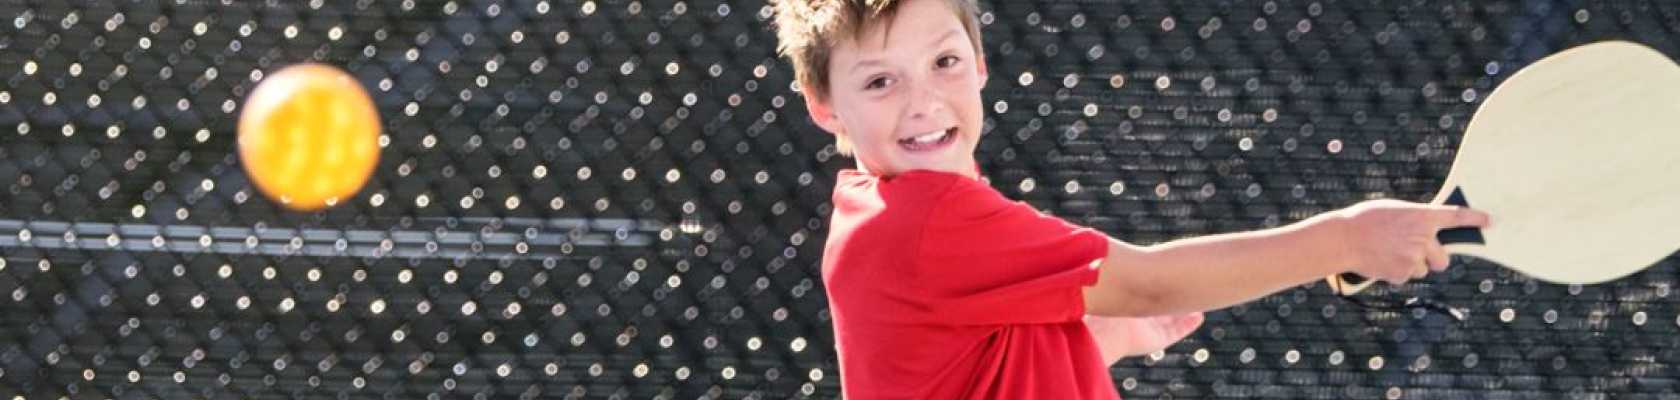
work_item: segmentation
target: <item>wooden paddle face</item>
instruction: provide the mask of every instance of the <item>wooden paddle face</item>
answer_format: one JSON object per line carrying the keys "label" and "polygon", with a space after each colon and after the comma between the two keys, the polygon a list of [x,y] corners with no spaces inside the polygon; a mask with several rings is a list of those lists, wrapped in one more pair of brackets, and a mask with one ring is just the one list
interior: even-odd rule
{"label": "wooden paddle face", "polygon": [[[1484,101],[1469,123],[1451,170],[1433,204],[1445,204],[1457,193],[1468,206],[1489,213],[1495,221],[1492,227],[1468,233],[1481,235],[1470,240],[1461,232],[1442,231],[1449,252],[1483,258],[1541,280],[1567,284],[1599,283],[1623,277],[1651,266],[1680,248],[1680,122],[1680,66],[1653,49],[1630,42],[1610,41],[1576,47],[1541,59],[1500,84]],[[1350,273],[1327,278],[1333,290],[1344,295],[1354,294],[1375,282]]]}
{"label": "wooden paddle face", "polygon": [[1496,222],[1482,232],[1486,244],[1449,245],[1449,252],[1480,257],[1548,282],[1588,284],[1613,280],[1647,268],[1680,248],[1680,123],[1680,66],[1653,49],[1629,42],[1603,42],[1573,48],[1542,59],[1501,83],[1486,99],[1471,120],[1437,204],[1456,188],[1461,190],[1470,207],[1488,212]]}

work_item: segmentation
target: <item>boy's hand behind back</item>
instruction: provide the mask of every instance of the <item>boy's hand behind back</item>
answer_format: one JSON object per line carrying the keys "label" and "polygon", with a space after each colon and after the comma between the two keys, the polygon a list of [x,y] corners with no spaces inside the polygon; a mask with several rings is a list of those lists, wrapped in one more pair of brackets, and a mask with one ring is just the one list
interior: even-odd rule
{"label": "boy's hand behind back", "polygon": [[1437,239],[1437,233],[1443,229],[1466,227],[1486,228],[1490,220],[1486,213],[1468,208],[1414,203],[1392,200],[1374,200],[1360,203],[1336,212],[1340,217],[1341,229],[1345,239],[1347,253],[1343,259],[1351,261],[1352,272],[1394,284],[1401,284],[1411,279],[1421,278],[1431,271],[1443,271],[1449,264],[1450,258]]}
{"label": "boy's hand behind back", "polygon": [[1092,315],[1086,315],[1083,319],[1102,353],[1106,365],[1110,365],[1124,357],[1141,356],[1165,349],[1183,339],[1200,327],[1205,318],[1202,312],[1195,312],[1185,314],[1148,317],[1111,317]]}

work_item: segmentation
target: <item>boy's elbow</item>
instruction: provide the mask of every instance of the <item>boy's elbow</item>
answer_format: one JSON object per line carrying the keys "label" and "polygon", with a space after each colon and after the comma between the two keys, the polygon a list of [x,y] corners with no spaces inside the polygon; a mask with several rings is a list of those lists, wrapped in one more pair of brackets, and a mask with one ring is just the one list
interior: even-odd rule
{"label": "boy's elbow", "polygon": [[1147,263],[1149,249],[1132,245],[1116,240],[1111,240],[1107,256],[1100,262],[1097,283],[1083,289],[1086,313],[1092,315],[1116,317],[1140,317],[1162,315],[1167,305],[1168,289],[1152,283],[1150,275],[1137,271],[1131,271],[1127,266],[1138,263]]}
{"label": "boy's elbow", "polygon": [[1115,290],[1098,285],[1084,288],[1084,295],[1086,314],[1109,317],[1144,317],[1161,315],[1163,310],[1161,299],[1142,290]]}

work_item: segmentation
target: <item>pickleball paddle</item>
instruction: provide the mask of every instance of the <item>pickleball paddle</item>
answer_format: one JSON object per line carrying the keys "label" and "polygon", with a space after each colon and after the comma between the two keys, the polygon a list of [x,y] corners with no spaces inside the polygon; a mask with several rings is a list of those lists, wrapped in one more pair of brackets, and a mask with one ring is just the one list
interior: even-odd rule
{"label": "pickleball paddle", "polygon": [[[1468,125],[1447,178],[1431,203],[1460,205],[1488,212],[1498,223],[1486,229],[1464,228],[1442,230],[1437,237],[1449,253],[1467,255],[1487,260],[1543,281],[1565,284],[1589,284],[1610,281],[1641,271],[1672,254],[1680,244],[1680,122],[1680,68],[1668,57],[1649,47],[1625,41],[1608,41],[1579,46],[1548,56],[1522,69],[1496,87],[1477,109]],[[1375,283],[1357,274],[1345,273],[1326,278],[1338,295],[1352,295]]]}

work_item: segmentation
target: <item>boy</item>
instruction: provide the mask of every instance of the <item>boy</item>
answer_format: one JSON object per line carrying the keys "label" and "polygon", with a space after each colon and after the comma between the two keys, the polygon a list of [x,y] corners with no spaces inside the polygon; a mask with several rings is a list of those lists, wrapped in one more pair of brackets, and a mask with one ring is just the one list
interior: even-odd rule
{"label": "boy", "polygon": [[908,398],[955,399],[1118,399],[1107,367],[1122,356],[1144,354],[1166,347],[1194,330],[1201,322],[1200,312],[1236,304],[1348,270],[1395,284],[1446,268],[1449,258],[1433,237],[1440,228],[1487,225],[1487,215],[1473,210],[1374,200],[1276,229],[1202,237],[1140,248],[1041,214],[1023,203],[1011,201],[980,180],[974,154],[984,118],[980,93],[987,76],[973,0],[780,0],[775,7],[780,52],[791,61],[813,122],[836,137],[839,150],[856,158],[857,169],[840,171],[833,194],[834,208],[822,269],[835,329],[843,395],[851,399]]}

